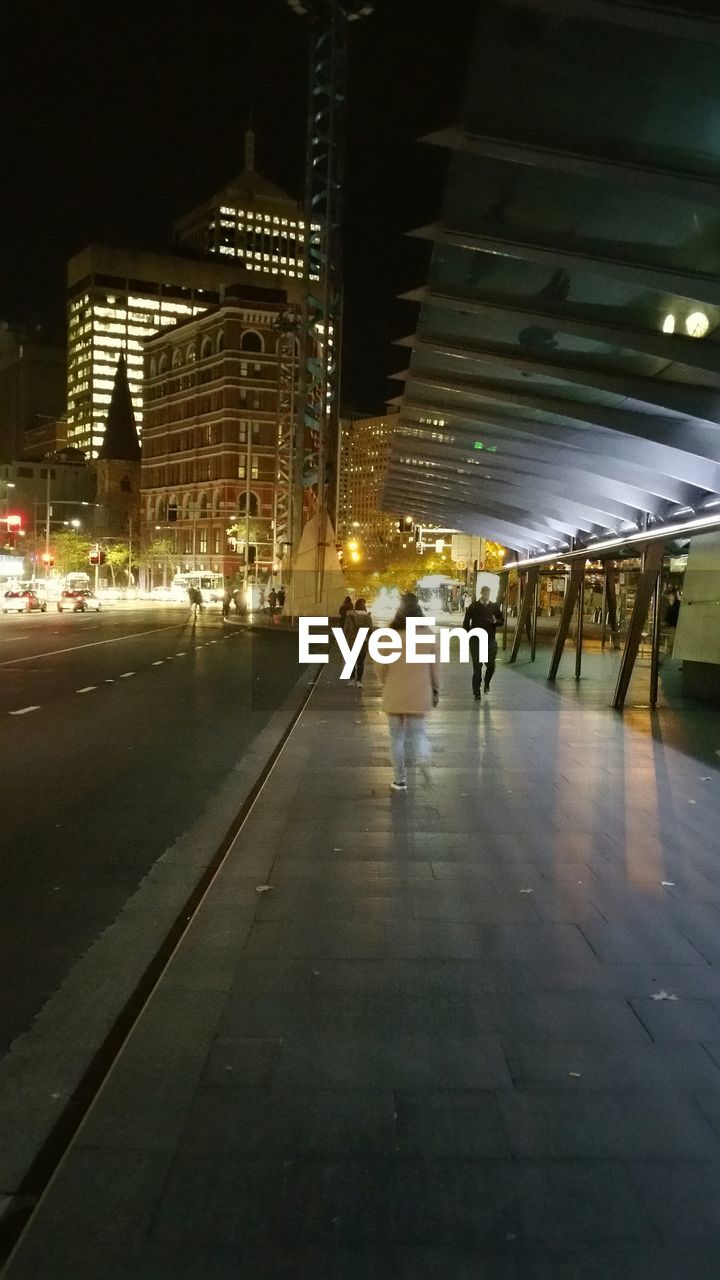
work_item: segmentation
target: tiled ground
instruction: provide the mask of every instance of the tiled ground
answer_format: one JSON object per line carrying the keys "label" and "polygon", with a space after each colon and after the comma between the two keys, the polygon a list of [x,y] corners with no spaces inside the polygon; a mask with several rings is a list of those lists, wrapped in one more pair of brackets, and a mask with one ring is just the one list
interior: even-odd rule
{"label": "tiled ground", "polygon": [[618,717],[597,697],[547,688],[542,677],[500,668],[488,704],[473,703],[466,671],[452,670],[431,726],[438,775],[430,790],[414,780],[407,795],[392,795],[386,728],[372,674],[359,694],[327,671],[217,881],[87,1121],[8,1271],[11,1280],[131,1276],[136,1280],[243,1277],[319,1280],[570,1280],[717,1279],[720,1265],[720,797],[712,713],[662,713],[651,733],[647,712]]}

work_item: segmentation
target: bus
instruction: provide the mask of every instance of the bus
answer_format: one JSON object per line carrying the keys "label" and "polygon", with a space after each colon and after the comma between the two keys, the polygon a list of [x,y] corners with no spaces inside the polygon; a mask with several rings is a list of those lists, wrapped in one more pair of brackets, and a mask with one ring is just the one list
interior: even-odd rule
{"label": "bus", "polygon": [[172,589],[174,597],[179,600],[187,600],[189,587],[199,588],[204,603],[216,603],[222,600],[224,589],[224,579],[221,573],[202,570],[175,573],[173,580]]}

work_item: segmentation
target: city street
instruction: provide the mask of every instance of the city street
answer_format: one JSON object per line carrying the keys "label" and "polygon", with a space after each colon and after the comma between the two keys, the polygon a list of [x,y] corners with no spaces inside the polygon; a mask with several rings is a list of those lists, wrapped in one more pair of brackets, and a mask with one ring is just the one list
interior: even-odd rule
{"label": "city street", "polygon": [[249,632],[231,621],[224,625],[218,611],[203,611],[195,624],[186,607],[140,604],[111,607],[98,614],[40,614],[0,617],[0,752],[2,756],[0,906],[0,1058],[60,984],[74,963],[114,919],[158,857],[195,821],[299,677],[295,636],[284,632]]}

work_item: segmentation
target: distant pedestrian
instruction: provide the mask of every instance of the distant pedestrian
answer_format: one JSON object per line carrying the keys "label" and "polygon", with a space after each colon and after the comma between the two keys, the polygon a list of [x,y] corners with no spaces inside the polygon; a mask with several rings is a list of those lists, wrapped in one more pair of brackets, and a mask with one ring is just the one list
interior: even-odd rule
{"label": "distant pedestrian", "polygon": [[238,586],[232,591],[232,596],[235,606],[237,614],[241,615],[246,613],[247,609],[243,591]]}
{"label": "distant pedestrian", "polygon": [[360,597],[356,602],[354,608],[347,611],[344,616],[343,625],[343,631],[349,643],[353,643],[360,629],[366,626],[369,630],[368,635],[357,658],[351,679],[357,687],[362,688],[364,669],[368,648],[369,634],[373,626],[371,615],[367,610],[365,599]]}
{"label": "distant pedestrian", "polygon": [[408,763],[418,763],[426,783],[431,781],[430,765],[431,749],[426,733],[425,717],[439,701],[439,670],[437,646],[434,662],[420,664],[407,662],[406,635],[406,618],[411,617],[424,617],[423,612],[415,595],[407,592],[401,599],[400,607],[391,624],[403,637],[403,650],[392,664],[379,664],[378,670],[383,687],[382,706],[388,717],[393,773],[392,789],[401,793],[407,790],[406,768]]}
{"label": "distant pedestrian", "polygon": [[286,596],[285,589],[282,585],[278,590],[277,597],[277,605],[280,612],[283,610],[285,602]]}
{"label": "distant pedestrian", "polygon": [[189,586],[188,589],[189,602],[195,618],[197,617],[198,612],[202,607],[202,595],[200,589],[194,586]]}
{"label": "distant pedestrian", "polygon": [[472,687],[474,699],[480,702],[483,690],[488,695],[495,668],[497,651],[496,628],[503,624],[504,619],[500,605],[490,600],[490,588],[485,586],[481,588],[479,600],[470,605],[466,611],[463,623],[465,630],[477,628],[484,630],[488,637],[488,657],[483,678],[483,665],[479,656],[479,638],[470,636],[470,649],[473,666]]}
{"label": "distant pedestrian", "polygon": [[267,602],[270,614],[273,615],[275,611],[277,603],[277,594],[273,586],[270,590],[267,597]]}
{"label": "distant pedestrian", "polygon": [[350,596],[347,594],[339,609],[339,616],[341,625],[344,625],[345,616],[348,611],[353,609],[353,603]]}
{"label": "distant pedestrian", "polygon": [[229,615],[231,602],[232,602],[232,594],[228,583],[226,583],[222,595],[222,615],[223,619],[227,619]]}

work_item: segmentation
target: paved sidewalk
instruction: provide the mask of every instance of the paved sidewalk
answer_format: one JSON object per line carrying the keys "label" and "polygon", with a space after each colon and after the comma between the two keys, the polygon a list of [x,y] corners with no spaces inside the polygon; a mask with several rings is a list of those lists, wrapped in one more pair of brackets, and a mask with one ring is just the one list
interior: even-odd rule
{"label": "paved sidewalk", "polygon": [[386,726],[373,673],[358,693],[327,669],[211,890],[79,1134],[6,1273],[13,1280],[191,1280],[291,1280],[586,1280],[716,1280],[720,1270],[720,791],[718,771],[685,752],[676,724],[672,747],[648,733],[649,716],[621,717],[501,666],[486,704],[470,700],[468,671],[452,669],[431,726],[438,772],[434,787],[393,795]]}

